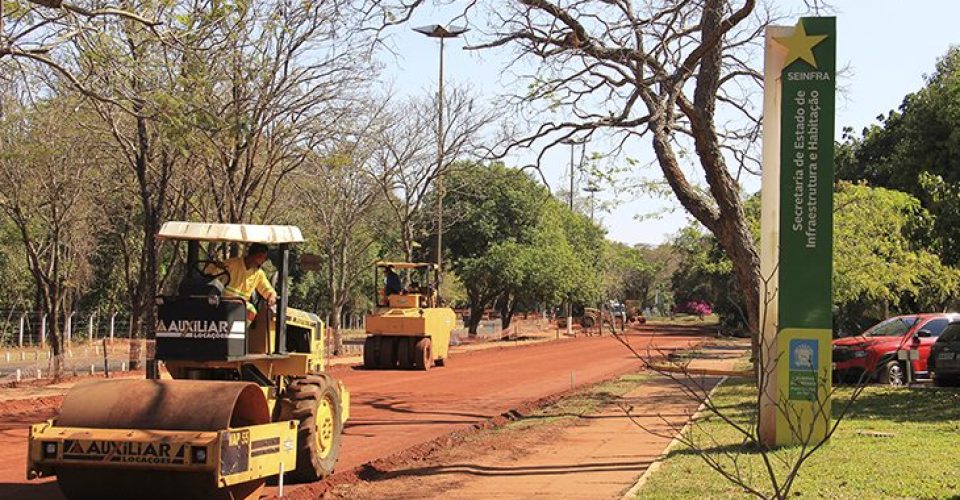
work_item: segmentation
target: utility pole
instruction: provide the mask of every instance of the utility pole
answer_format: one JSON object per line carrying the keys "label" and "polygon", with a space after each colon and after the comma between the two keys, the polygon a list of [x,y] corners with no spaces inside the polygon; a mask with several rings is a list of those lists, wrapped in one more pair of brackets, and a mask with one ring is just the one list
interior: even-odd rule
{"label": "utility pole", "polygon": [[[575,146],[579,144],[584,144],[586,140],[580,139],[570,138],[561,141],[561,143],[570,145],[570,185],[568,198],[569,208],[573,213],[574,207],[575,177],[575,167],[574,154]],[[572,336],[572,296],[569,296],[567,303],[566,311],[567,319],[566,326],[568,336]]]}
{"label": "utility pole", "polygon": [[[442,276],[442,244],[443,222],[443,200],[444,194],[443,177],[444,131],[443,127],[444,97],[443,77],[444,73],[444,42],[446,38],[456,38],[469,30],[465,27],[455,26],[444,26],[438,24],[414,28],[415,31],[431,38],[440,38],[439,68],[438,99],[437,152],[437,214],[436,263],[438,276]],[[440,284],[438,279],[438,289]]]}

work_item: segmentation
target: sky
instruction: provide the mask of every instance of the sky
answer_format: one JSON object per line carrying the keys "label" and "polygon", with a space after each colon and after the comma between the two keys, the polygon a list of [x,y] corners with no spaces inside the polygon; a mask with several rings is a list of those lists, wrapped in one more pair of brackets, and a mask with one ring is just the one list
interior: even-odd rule
{"label": "sky", "polygon": [[[937,59],[944,55],[951,45],[960,43],[956,20],[960,18],[960,3],[952,0],[846,0],[831,2],[838,23],[837,66],[850,68],[837,82],[842,91],[838,96],[835,136],[839,141],[843,127],[849,126],[859,133],[865,126],[876,122],[876,117],[898,107],[906,95],[923,87],[924,76],[933,72]],[[429,6],[418,12],[408,25],[390,31],[393,52],[379,55],[384,68],[383,80],[399,95],[425,95],[437,92],[438,42],[412,31],[411,27],[449,23],[459,12],[456,8]],[[596,211],[596,217],[608,231],[608,238],[628,244],[657,244],[665,242],[691,219],[674,200],[645,194],[633,195],[609,189],[597,193],[598,206],[604,201],[613,208]],[[472,86],[480,97],[494,104],[514,81],[504,70],[514,54],[509,50],[463,51],[464,43],[478,43],[483,37],[474,29],[462,40],[448,40],[445,52],[445,82]],[[570,149],[563,147],[546,152],[541,163],[544,179],[555,192],[569,184]],[[540,149],[517,152],[506,160],[508,165],[518,166],[535,162]],[[638,144],[624,154],[643,162],[653,160],[645,144]],[[800,0],[774,0],[773,4],[784,11],[802,8]],[[759,189],[760,178],[744,180],[745,189],[752,192]],[[624,158],[608,158],[608,164],[624,164]],[[587,154],[602,147],[592,148],[587,144]],[[657,174],[656,170],[647,170],[646,176]],[[762,61],[758,60],[755,68],[762,69]]]}

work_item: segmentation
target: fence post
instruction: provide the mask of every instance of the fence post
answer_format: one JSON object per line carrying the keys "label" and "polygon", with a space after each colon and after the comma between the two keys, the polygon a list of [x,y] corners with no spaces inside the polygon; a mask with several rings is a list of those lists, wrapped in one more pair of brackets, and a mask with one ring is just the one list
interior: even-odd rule
{"label": "fence post", "polygon": [[109,334],[110,342],[112,343],[114,339],[115,325],[115,319],[118,313],[114,312],[111,316],[110,321],[110,325]]}
{"label": "fence post", "polygon": [[88,318],[88,340],[93,342],[94,338],[94,318],[96,314],[97,313],[91,313],[91,314]]}
{"label": "fence post", "polygon": [[42,312],[41,316],[40,333],[40,345],[42,349],[45,345],[46,323],[46,314]]}
{"label": "fence post", "polygon": [[76,312],[72,312],[66,317],[65,334],[65,338],[67,346],[71,345],[72,339],[72,319],[75,313]]}
{"label": "fence post", "polygon": [[18,345],[19,349],[23,347],[23,339],[24,335],[25,321],[26,313],[22,313],[20,317],[19,322]]}

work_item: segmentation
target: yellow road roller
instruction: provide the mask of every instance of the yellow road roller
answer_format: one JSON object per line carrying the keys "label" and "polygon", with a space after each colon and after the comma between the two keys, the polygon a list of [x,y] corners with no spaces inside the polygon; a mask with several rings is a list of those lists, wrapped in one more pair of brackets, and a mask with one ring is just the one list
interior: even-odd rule
{"label": "yellow road roller", "polygon": [[[439,290],[439,274],[435,264],[398,262],[376,262],[374,268],[374,281],[377,291],[376,310],[365,318],[364,367],[368,369],[408,369],[427,370],[434,366],[444,366],[448,358],[451,332],[456,322],[455,312],[447,307],[440,307]],[[381,271],[385,279],[381,280]]]}
{"label": "yellow road roller", "polygon": [[[154,380],[105,380],[80,383],[66,394],[57,418],[30,427],[27,479],[56,476],[61,490],[69,499],[146,498],[257,498],[269,477],[304,482],[316,481],[332,473],[339,454],[343,426],[349,415],[349,393],[340,381],[323,372],[324,327],[317,315],[287,307],[288,295],[287,277],[290,245],[304,240],[295,226],[166,222],[158,238],[187,242],[186,268],[177,292],[157,298],[156,356],[165,366],[172,379]],[[228,247],[256,243],[276,246],[275,311],[261,299],[260,307],[252,308],[251,298],[228,293],[229,267],[216,256],[225,256]]]}

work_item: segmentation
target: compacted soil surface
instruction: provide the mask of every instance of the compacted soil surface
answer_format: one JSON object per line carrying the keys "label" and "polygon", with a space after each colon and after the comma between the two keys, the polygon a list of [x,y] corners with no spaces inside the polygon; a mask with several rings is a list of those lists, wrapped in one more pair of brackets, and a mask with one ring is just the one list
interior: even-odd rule
{"label": "compacted soil surface", "polygon": [[[557,400],[579,387],[641,370],[645,364],[616,339],[606,335],[598,337],[581,337],[550,342],[454,353],[445,367],[433,369],[427,372],[382,370],[368,371],[355,366],[335,366],[330,372],[342,380],[351,392],[351,418],[345,429],[337,474],[322,483],[285,486],[284,497],[313,498],[331,493],[335,488],[378,476],[379,472],[427,457],[479,429],[493,427]],[[47,499],[62,498],[54,480],[25,482],[27,425],[55,416],[61,397],[53,396],[0,402],[0,498]],[[700,344],[707,338],[703,331],[678,331],[646,329],[629,331],[623,336],[637,352],[662,356]],[[269,487],[265,493],[270,497],[278,494],[277,487]],[[632,465],[627,467],[633,477],[639,474]]]}

